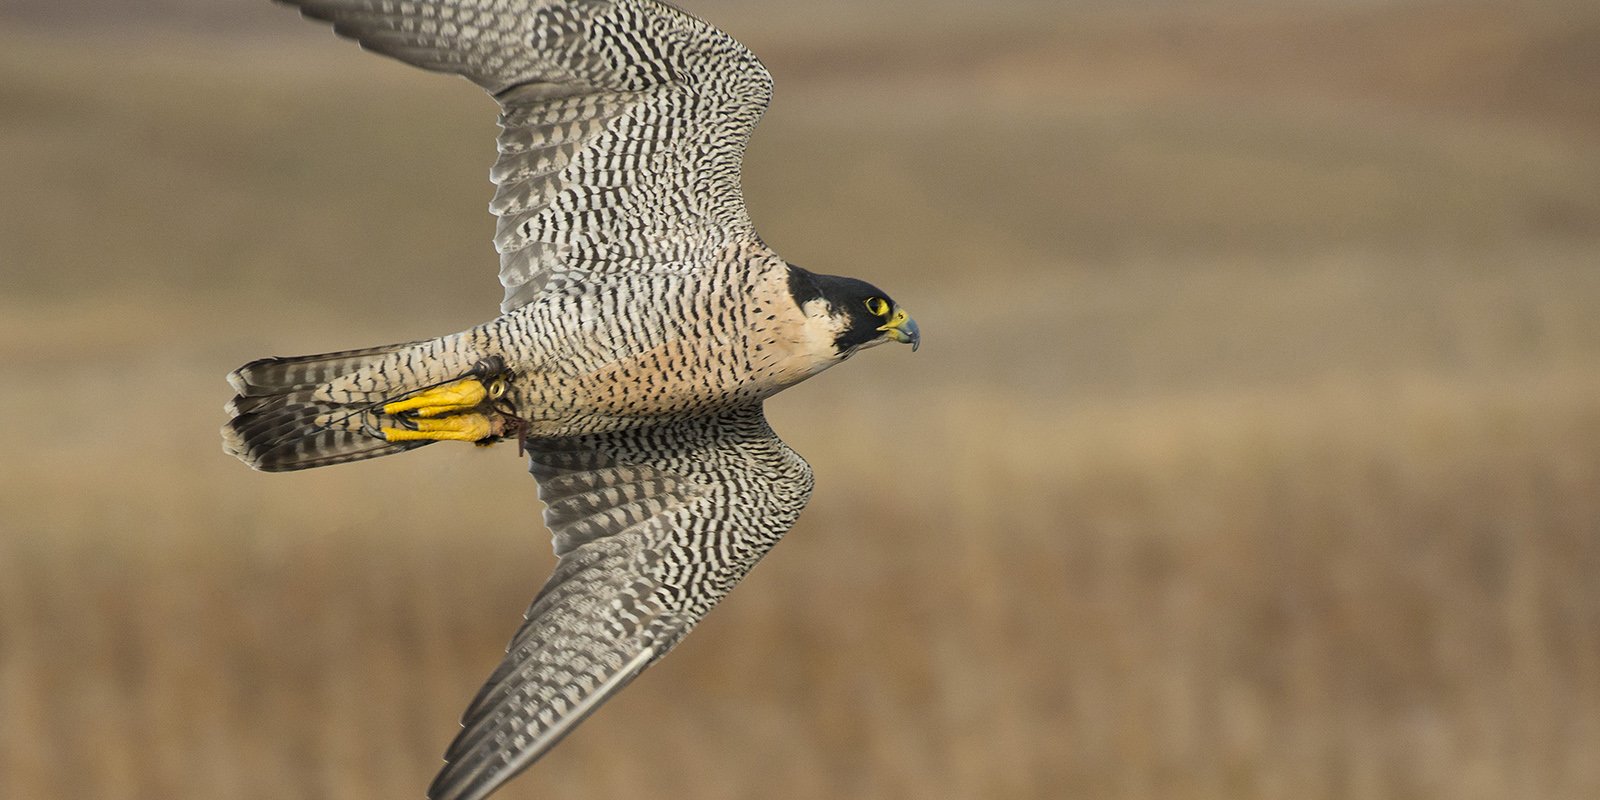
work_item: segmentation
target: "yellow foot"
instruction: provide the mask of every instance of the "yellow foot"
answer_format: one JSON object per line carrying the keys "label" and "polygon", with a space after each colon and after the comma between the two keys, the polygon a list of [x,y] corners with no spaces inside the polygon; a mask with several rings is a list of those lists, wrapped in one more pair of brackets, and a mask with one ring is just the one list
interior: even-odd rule
{"label": "yellow foot", "polygon": [[461,441],[476,442],[491,437],[493,430],[489,418],[482,414],[459,414],[440,418],[427,418],[415,420],[418,429],[382,428],[385,439],[390,442],[409,441]]}
{"label": "yellow foot", "polygon": [[397,415],[407,412],[414,412],[417,417],[428,418],[444,416],[474,409],[490,396],[490,390],[480,381],[473,377],[423,391],[406,399],[384,404],[384,414]]}

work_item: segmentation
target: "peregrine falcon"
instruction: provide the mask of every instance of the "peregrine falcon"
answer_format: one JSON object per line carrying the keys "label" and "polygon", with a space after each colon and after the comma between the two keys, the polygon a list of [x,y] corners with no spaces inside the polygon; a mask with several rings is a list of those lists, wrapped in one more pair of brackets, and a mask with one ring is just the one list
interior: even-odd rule
{"label": "peregrine falcon", "polygon": [[656,0],[284,0],[366,48],[425,69],[461,75],[487,90],[502,107],[491,211],[504,293],[500,316],[476,328],[426,341],[310,356],[256,360],[227,376],[235,392],[223,432],[226,451],[261,471],[299,470],[399,453],[440,441],[516,441],[527,452],[559,560],[495,670],[472,702],[428,796],[434,800],[482,799],[550,749],[598,706],[672,649],[795,522],[812,490],[811,469],[767,426],[764,399],[880,343],[920,344],[918,325],[886,292],[858,279],[813,273],[784,261],[758,238],[743,204],[739,174],[747,140],[770,99],[771,77],[742,44],[686,12]]}

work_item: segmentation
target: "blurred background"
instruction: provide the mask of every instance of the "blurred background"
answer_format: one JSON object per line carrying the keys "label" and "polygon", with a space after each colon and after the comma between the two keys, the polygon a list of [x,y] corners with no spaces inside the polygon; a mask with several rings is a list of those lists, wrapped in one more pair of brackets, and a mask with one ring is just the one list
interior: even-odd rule
{"label": "blurred background", "polygon": [[[1600,784],[1600,7],[1586,2],[1206,1],[683,2],[754,48],[777,78],[776,99],[748,154],[746,191],[757,226],[791,262],[873,280],[913,310],[927,336],[921,352],[879,350],[771,402],[774,425],[816,468],[817,491],[798,527],[693,635],[499,798],[1597,798]],[[10,0],[0,12],[0,796],[18,798],[420,798],[465,707],[553,563],[532,484],[513,448],[435,447],[399,458],[288,475],[254,474],[219,450],[226,371],[248,360],[436,336],[487,320],[501,297],[488,238],[494,104],[468,84],[378,59],[263,0]]]}

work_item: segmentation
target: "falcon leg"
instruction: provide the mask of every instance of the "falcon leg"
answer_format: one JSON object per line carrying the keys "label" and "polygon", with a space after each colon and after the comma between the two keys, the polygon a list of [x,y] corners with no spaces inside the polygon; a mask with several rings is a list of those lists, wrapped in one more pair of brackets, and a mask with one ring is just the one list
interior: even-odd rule
{"label": "falcon leg", "polygon": [[481,381],[475,378],[469,378],[426,390],[405,399],[385,404],[382,409],[385,414],[394,415],[410,412],[421,418],[439,417],[472,410],[478,407],[490,394],[490,389]]}
{"label": "falcon leg", "polygon": [[388,442],[410,441],[460,441],[477,442],[493,436],[493,425],[485,414],[473,413],[469,414],[457,414],[435,418],[422,418],[415,420],[416,429],[386,427],[381,430]]}
{"label": "falcon leg", "polygon": [[381,437],[390,442],[413,441],[464,441],[487,444],[497,440],[506,428],[505,419],[511,414],[503,408],[508,385],[501,361],[495,358],[480,363],[469,376],[446,384],[422,390],[383,405],[382,413],[394,418],[394,426],[380,428]]}

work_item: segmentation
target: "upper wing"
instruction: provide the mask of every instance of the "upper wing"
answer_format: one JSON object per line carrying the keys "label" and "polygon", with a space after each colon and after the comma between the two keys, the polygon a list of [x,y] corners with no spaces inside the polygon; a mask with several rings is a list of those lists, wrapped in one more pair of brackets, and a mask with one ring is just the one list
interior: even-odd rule
{"label": "upper wing", "polygon": [[812,484],[810,468],[768,426],[758,404],[711,417],[638,430],[532,442],[530,459],[560,561],[508,647],[507,655],[463,715],[463,728],[445,755],[448,763],[430,787],[430,800],[478,800],[534,761],[603,702],[670,649],[790,528],[808,499]]}
{"label": "upper wing", "polygon": [[653,0],[282,0],[301,8],[306,16],[334,22],[335,30],[370,49],[427,69],[461,74],[491,92],[502,105],[499,157],[490,177],[498,187],[490,208],[500,219],[495,238],[506,311],[529,302],[556,271],[687,267],[707,263],[724,244],[755,239],[738,184],[744,148],[771,95],[771,78],[759,61],[737,41],[687,13]]}

